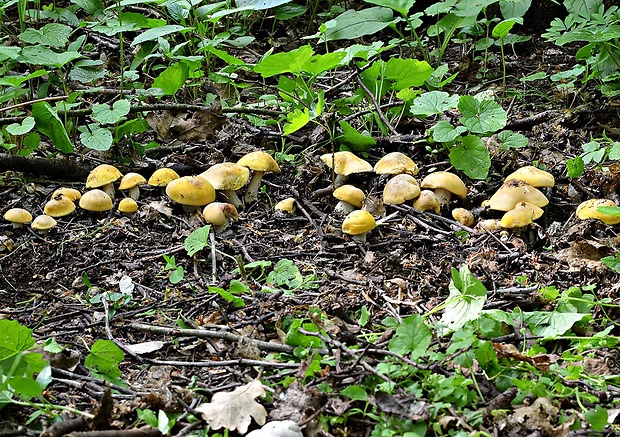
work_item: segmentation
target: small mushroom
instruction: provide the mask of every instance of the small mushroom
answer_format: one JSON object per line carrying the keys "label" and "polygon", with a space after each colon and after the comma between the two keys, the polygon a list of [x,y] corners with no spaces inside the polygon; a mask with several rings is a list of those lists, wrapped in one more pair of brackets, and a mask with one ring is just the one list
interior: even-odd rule
{"label": "small mushroom", "polygon": [[513,209],[505,213],[499,222],[500,227],[507,229],[514,229],[521,228],[530,224],[535,220],[541,217],[543,213],[543,210],[537,206],[524,201],[518,203]]}
{"label": "small mushroom", "polygon": [[86,183],[86,188],[89,189],[99,188],[107,193],[111,199],[115,194],[113,183],[117,180],[122,177],[122,173],[114,166],[106,164],[101,164],[93,169],[88,175]]}
{"label": "small mushroom", "polygon": [[431,210],[438,214],[440,213],[440,209],[441,207],[438,201],[437,197],[433,191],[427,190],[422,190],[418,198],[414,201],[413,206],[416,209],[423,211]]}
{"label": "small mushroom", "polygon": [[14,228],[18,228],[32,221],[32,215],[26,210],[22,208],[11,208],[3,215],[4,219],[12,223]]}
{"label": "small mushroom", "polygon": [[362,207],[363,202],[366,196],[362,190],[352,185],[346,184],[336,188],[333,192],[333,196],[339,201],[333,210],[337,213],[347,214]]}
{"label": "small mushroom", "polygon": [[119,202],[118,209],[121,213],[128,215],[130,215],[134,213],[138,210],[138,205],[136,201],[132,198],[130,197],[126,197],[128,198],[124,198]]}
{"label": "small mushroom", "polygon": [[366,161],[358,157],[350,151],[340,151],[339,152],[324,154],[320,158],[327,166],[331,168],[336,176],[334,182],[334,187],[338,187],[346,182],[346,181],[350,175],[358,173],[369,172],[373,170],[373,167]]}
{"label": "small mushroom", "polygon": [[274,210],[293,215],[295,212],[295,198],[291,197],[289,197],[280,201],[274,206]]}
{"label": "small mushroom", "polygon": [[129,198],[133,199],[134,201],[138,199],[140,194],[140,185],[146,184],[147,180],[143,176],[138,173],[130,172],[123,176],[120,182],[119,190],[127,190],[127,194]]}
{"label": "small mushroom", "polygon": [[193,211],[197,207],[207,205],[215,200],[215,191],[213,187],[207,180],[200,176],[184,176],[170,182],[166,187],[166,193],[173,201],[182,205],[184,211],[189,212]]}
{"label": "small mushroom", "polygon": [[166,187],[172,180],[180,178],[177,172],[172,169],[168,168],[160,168],[155,171],[147,181],[148,185],[158,187]]}
{"label": "small mushroom", "polygon": [[93,189],[83,194],[79,202],[79,206],[83,209],[92,212],[102,212],[111,210],[113,207],[112,201],[109,195],[105,191],[98,189]]}
{"label": "small mushroom", "polygon": [[419,184],[415,178],[409,174],[403,174],[398,174],[389,180],[386,184],[383,191],[383,203],[389,205],[399,205],[404,203],[408,200],[413,199],[420,195],[420,188]]}
{"label": "small mushroom", "polygon": [[444,171],[437,171],[425,177],[420,184],[421,188],[429,189],[433,189],[438,201],[441,206],[447,205],[450,201],[453,194],[464,199],[467,194],[467,188],[461,179],[455,174]]}
{"label": "small mushroom", "polygon": [[53,192],[51,197],[52,199],[57,197],[60,195],[62,195],[74,202],[78,201],[81,197],[81,192],[76,189],[66,187],[63,187],[59,188]]}
{"label": "small mushroom", "polygon": [[367,233],[376,227],[376,222],[373,215],[363,210],[355,210],[348,214],[345,218],[342,224],[342,232],[351,236],[358,241],[365,242]]}
{"label": "small mushroom", "polygon": [[391,152],[381,158],[374,166],[374,172],[378,174],[391,174],[389,175],[405,174],[416,175],[419,171],[417,166],[413,160],[400,152]]}
{"label": "small mushroom", "polygon": [[541,208],[548,204],[548,199],[537,189],[524,181],[516,179],[511,179],[506,181],[490,199],[484,203],[491,209],[502,211],[509,211],[513,209],[517,203],[525,201],[535,205]]}
{"label": "small mushroom", "polygon": [[55,196],[44,205],[44,213],[49,216],[57,218],[66,216],[72,213],[76,208],[74,202],[69,198],[62,194]]}
{"label": "small mushroom", "polygon": [[555,180],[552,174],[533,166],[529,165],[520,168],[505,178],[507,180],[511,180],[513,179],[522,180],[534,187],[553,187],[555,184]]}
{"label": "small mushroom", "polygon": [[256,200],[264,172],[280,172],[280,168],[277,162],[267,153],[259,151],[255,151],[247,154],[238,160],[237,164],[253,170],[252,176],[248,185],[244,199],[246,203],[251,203]]}
{"label": "small mushroom", "polygon": [[226,197],[229,202],[237,208],[242,208],[243,204],[235,192],[245,185],[249,178],[249,169],[245,166],[230,162],[226,162],[214,165],[199,175],[206,179],[211,183],[215,190],[220,190]]}
{"label": "small mushroom", "polygon": [[476,230],[481,231],[494,231],[499,229],[500,228],[499,224],[499,220],[493,219],[485,219],[480,221],[479,221],[475,228]]}
{"label": "small mushroom", "polygon": [[45,215],[40,215],[35,218],[31,224],[32,228],[44,234],[57,225],[56,220],[50,216],[43,214]]}
{"label": "small mushroom", "polygon": [[590,199],[583,202],[577,207],[576,214],[577,217],[582,220],[591,219],[597,219],[608,225],[614,225],[620,223],[620,216],[606,214],[598,210],[599,207],[617,207],[616,203],[609,199]]}
{"label": "small mushroom", "polygon": [[453,218],[464,226],[470,227],[474,226],[475,222],[474,216],[472,212],[464,208],[455,208],[452,212]]}
{"label": "small mushroom", "polygon": [[216,234],[222,233],[228,226],[232,220],[238,220],[238,211],[233,204],[221,202],[214,202],[205,206],[203,210],[203,216],[206,221],[212,225]]}

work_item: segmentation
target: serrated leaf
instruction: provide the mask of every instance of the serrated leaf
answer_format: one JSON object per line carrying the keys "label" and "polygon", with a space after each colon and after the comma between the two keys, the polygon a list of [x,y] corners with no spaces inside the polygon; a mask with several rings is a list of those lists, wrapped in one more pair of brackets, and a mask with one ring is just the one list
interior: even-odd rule
{"label": "serrated leaf", "polygon": [[39,44],[56,48],[64,47],[68,42],[72,29],[67,25],[56,23],[49,23],[39,29],[29,28],[19,35],[19,39],[23,42],[34,45],[38,45]]}
{"label": "serrated leaf", "polygon": [[454,95],[450,96],[448,93],[441,91],[431,91],[418,96],[413,102],[411,109],[412,113],[417,116],[426,117],[443,113],[444,112],[456,108],[459,102],[459,95]]}
{"label": "serrated leaf", "polygon": [[490,155],[481,139],[474,135],[467,135],[457,147],[450,150],[449,155],[450,161],[453,166],[459,170],[463,171],[470,179],[486,179],[491,163]]}
{"label": "serrated leaf", "polygon": [[570,178],[575,178],[580,177],[583,173],[585,168],[585,164],[581,156],[575,156],[575,157],[566,161],[567,173]]}
{"label": "serrated leaf", "polygon": [[271,286],[280,287],[284,286],[290,289],[294,289],[300,286],[303,280],[303,278],[298,268],[291,259],[280,259],[274,268],[268,275],[266,281],[267,285]]}
{"label": "serrated leaf", "polygon": [[400,325],[396,330],[395,334],[389,342],[389,351],[404,355],[410,355],[411,359],[414,360],[425,354],[429,347],[432,337],[430,330],[426,325],[422,316],[415,314],[404,319]]}
{"label": "serrated leaf", "polygon": [[202,250],[206,247],[210,247],[209,241],[210,225],[206,225],[200,228],[199,228],[194,231],[185,239],[184,243],[184,247],[187,253],[190,257],[195,255],[198,252]]}
{"label": "serrated leaf", "polygon": [[261,74],[262,77],[265,78],[284,73],[291,73],[296,74],[300,73],[303,66],[312,56],[314,52],[310,45],[306,45],[288,52],[272,54],[266,56],[258,62],[254,68],[254,72]]}
{"label": "serrated leaf", "polygon": [[497,102],[490,100],[477,101],[473,96],[465,95],[460,97],[458,107],[462,115],[461,120],[461,124],[468,128],[472,133],[487,134],[493,133],[504,128],[507,122],[507,117],[506,113]]}
{"label": "serrated leaf", "polygon": [[129,100],[122,99],[115,102],[111,108],[108,104],[97,104],[92,107],[92,118],[102,124],[115,124],[122,120],[129,112],[131,107]]}
{"label": "serrated leaf", "polygon": [[89,354],[84,361],[84,365],[90,370],[94,372],[113,379],[117,379],[121,376],[121,372],[118,367],[118,364],[124,359],[124,355],[121,349],[111,340],[103,340],[99,339],[92,346]]}
{"label": "serrated leaf", "polygon": [[85,146],[91,149],[101,151],[106,151],[110,149],[113,143],[113,138],[111,132],[105,128],[99,127],[89,131],[85,131],[80,134],[80,142]]}
{"label": "serrated leaf", "polygon": [[468,321],[477,319],[481,314],[487,295],[487,291],[484,286],[470,271],[467,264],[463,264],[458,270],[452,267],[452,279],[449,284],[449,295],[446,301],[444,312],[441,319],[441,323],[452,330],[457,330],[464,326]]}
{"label": "serrated leaf", "polygon": [[607,410],[599,405],[596,405],[594,409],[588,410],[584,415],[585,420],[587,421],[593,431],[597,431],[600,432],[604,430],[608,424],[609,415]]}
{"label": "serrated leaf", "polygon": [[0,361],[4,360],[28,349],[34,345],[35,341],[32,335],[32,330],[20,324],[15,320],[0,319]]}
{"label": "serrated leaf", "polygon": [[71,153],[74,149],[63,124],[55,111],[47,102],[37,102],[32,105],[32,115],[36,121],[36,126],[39,131],[50,138],[55,147],[65,153]]}
{"label": "serrated leaf", "polygon": [[362,36],[374,34],[382,30],[391,24],[393,20],[393,14],[392,10],[382,7],[375,7],[361,10],[348,10],[326,23],[325,22],[326,30],[324,37],[326,41],[330,41],[346,39],[356,39]]}

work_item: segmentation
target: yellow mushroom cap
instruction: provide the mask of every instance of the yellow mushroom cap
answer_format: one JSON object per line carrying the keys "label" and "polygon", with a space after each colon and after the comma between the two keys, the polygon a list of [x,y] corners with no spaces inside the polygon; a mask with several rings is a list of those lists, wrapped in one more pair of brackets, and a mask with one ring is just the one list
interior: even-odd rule
{"label": "yellow mushroom cap", "polygon": [[238,212],[236,208],[232,204],[223,202],[214,202],[205,206],[203,210],[203,216],[206,221],[211,224],[215,226],[222,226],[227,224],[230,219],[234,220],[238,220]]}
{"label": "yellow mushroom cap", "polygon": [[277,162],[273,158],[272,156],[265,152],[259,151],[254,151],[256,152],[251,152],[245,155],[238,160],[236,164],[246,167],[255,171],[266,172],[280,172],[280,168]]}
{"label": "yellow mushroom cap", "polygon": [[93,212],[100,212],[112,210],[113,206],[112,201],[109,195],[103,191],[98,189],[93,189],[83,194],[79,202],[79,205],[82,209]]}
{"label": "yellow mushroom cap", "polygon": [[347,176],[356,173],[370,172],[374,169],[368,162],[358,157],[350,151],[340,151],[333,154],[330,153],[322,155],[320,158],[326,165],[333,169],[334,173],[338,175]]}
{"label": "yellow mushroom cap", "polygon": [[414,201],[413,206],[416,209],[423,211],[432,210],[439,215],[440,211],[440,205],[434,192],[429,190],[422,190],[418,198]]}
{"label": "yellow mushroom cap", "polygon": [[277,211],[281,211],[285,212],[289,214],[294,214],[295,210],[295,198],[291,197],[282,200],[277,203],[273,208]]}
{"label": "yellow mushroom cap", "polygon": [[459,196],[457,197],[465,198],[467,194],[467,189],[464,183],[460,178],[460,177],[453,173],[444,171],[437,171],[426,176],[420,184],[421,188],[437,190],[438,189],[443,189],[448,191],[452,194]]}
{"label": "yellow mushroom cap", "polygon": [[337,199],[348,203],[358,208],[362,208],[362,203],[366,196],[362,190],[352,185],[343,185],[333,190],[333,196]]}
{"label": "yellow mushroom cap", "polygon": [[523,227],[531,223],[542,216],[543,210],[537,206],[527,202],[519,202],[513,209],[505,213],[499,222],[499,224],[502,228],[511,229]]}
{"label": "yellow mushroom cap", "polygon": [[115,181],[119,179],[123,174],[115,167],[111,165],[105,164],[101,164],[93,169],[90,173],[87,178],[86,184],[86,188],[97,188],[106,185]]}
{"label": "yellow mushroom cap", "polygon": [[11,208],[3,215],[4,219],[16,225],[21,225],[26,223],[30,223],[32,220],[32,215],[26,210],[22,208]]}
{"label": "yellow mushroom cap", "polygon": [[137,173],[131,172],[123,176],[120,182],[119,190],[127,190],[147,183],[147,180],[141,175]]}
{"label": "yellow mushroom cap", "polygon": [[130,198],[123,198],[119,203],[118,207],[118,211],[119,211],[125,214],[130,214],[135,213],[138,209],[138,205],[136,201],[134,199]]}
{"label": "yellow mushroom cap", "polygon": [[171,181],[166,187],[166,194],[174,201],[182,205],[193,206],[201,206],[209,204],[215,200],[215,191],[213,187],[207,180],[200,176],[185,176]]}
{"label": "yellow mushroom cap", "polygon": [[59,196],[60,195],[64,196],[71,200],[73,202],[78,201],[81,197],[81,192],[76,189],[66,187],[62,187],[60,188],[59,188],[53,192],[51,198],[55,198]]}
{"label": "yellow mushroom cap", "polygon": [[177,172],[172,169],[168,168],[160,168],[155,171],[148,180],[148,185],[153,186],[163,187],[167,186],[170,181],[180,178]]}
{"label": "yellow mushroom cap", "polygon": [[[230,162],[226,162],[213,165],[198,176],[200,176],[208,180],[216,190],[237,190],[243,187],[249,179],[249,167]],[[267,155],[272,159],[271,156]]]}
{"label": "yellow mushroom cap", "polygon": [[57,225],[57,223],[55,219],[48,215],[40,215],[35,218],[31,224],[31,228],[41,231],[47,231]]}
{"label": "yellow mushroom cap", "polygon": [[416,175],[419,171],[417,166],[413,160],[400,152],[391,152],[381,158],[374,166],[374,172],[378,174],[390,174],[394,175],[404,173],[414,175]]}
{"label": "yellow mushroom cap", "polygon": [[531,166],[525,166],[518,169],[507,177],[506,180],[516,179],[524,181],[534,187],[553,187],[555,184],[554,176],[550,173],[530,165]]}
{"label": "yellow mushroom cap", "polygon": [[598,207],[608,206],[609,207],[615,207],[617,206],[615,202],[609,199],[590,199],[583,202],[577,207],[576,214],[578,218],[583,220],[588,219],[597,219],[609,225],[614,225],[620,223],[620,216],[614,215],[609,215],[602,212],[598,211]]}
{"label": "yellow mushroom cap", "polygon": [[420,195],[420,187],[418,182],[412,175],[402,173],[404,174],[398,174],[389,180],[386,184],[383,191],[383,203],[389,205],[399,205]]}
{"label": "yellow mushroom cap", "polygon": [[506,181],[490,199],[485,203],[490,209],[502,211],[509,211],[513,209],[517,203],[525,201],[542,208],[548,204],[548,199],[536,188],[521,180],[516,179],[512,179]]}
{"label": "yellow mushroom cap", "polygon": [[67,197],[63,195],[59,195],[54,197],[45,204],[44,209],[45,214],[51,217],[63,217],[72,213],[76,209],[75,205],[73,201]]}
{"label": "yellow mushroom cap", "polygon": [[355,210],[348,214],[345,218],[342,224],[342,229],[343,233],[355,236],[367,233],[376,227],[376,222],[372,215],[366,211],[362,210]]}
{"label": "yellow mushroom cap", "polygon": [[454,219],[463,225],[468,227],[472,227],[476,221],[472,212],[464,208],[456,208],[452,210],[452,215]]}

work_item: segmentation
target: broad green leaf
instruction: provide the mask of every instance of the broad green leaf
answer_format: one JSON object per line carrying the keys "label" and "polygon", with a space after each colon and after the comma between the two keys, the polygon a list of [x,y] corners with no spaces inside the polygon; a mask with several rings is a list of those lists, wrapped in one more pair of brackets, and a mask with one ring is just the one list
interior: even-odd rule
{"label": "broad green leaf", "polygon": [[19,60],[23,62],[35,65],[52,66],[59,68],[61,68],[73,60],[82,57],[80,53],[73,51],[66,51],[59,53],[54,52],[49,47],[38,45],[40,46],[25,46],[22,50]]}
{"label": "broad green leaf", "polygon": [[302,71],[303,71],[316,76],[324,72],[335,68],[339,66],[346,56],[346,52],[334,52],[321,55],[314,55],[302,65]]}
{"label": "broad green leaf", "polygon": [[587,411],[584,415],[585,420],[587,421],[593,431],[601,432],[605,429],[608,424],[609,415],[607,410],[600,405],[596,405],[593,409]]}
{"label": "broad green leaf", "polygon": [[35,120],[33,116],[28,116],[20,123],[14,123],[7,126],[6,129],[9,134],[18,136],[25,135],[33,129],[35,125]]}
{"label": "broad green leaf", "polygon": [[245,65],[244,61],[236,57],[231,55],[227,52],[223,50],[215,48],[211,45],[207,45],[204,50],[215,55],[216,56],[221,59],[229,65]]}
{"label": "broad green leaf", "polygon": [[74,149],[63,124],[55,111],[47,102],[37,102],[32,105],[32,115],[36,121],[36,126],[39,131],[50,138],[55,147],[65,153],[71,153]]}
{"label": "broad green leaf", "polygon": [[545,338],[553,338],[564,334],[572,328],[574,324],[582,320],[587,317],[592,317],[588,314],[582,313],[578,313],[558,312],[555,311],[551,312],[523,312],[523,321],[528,324],[534,335],[541,336]]}
{"label": "broad green leaf", "polygon": [[94,16],[97,13],[103,11],[104,7],[103,3],[98,0],[71,0],[71,2],[90,14]]}
{"label": "broad green leaf", "polygon": [[432,137],[435,142],[444,143],[451,143],[455,141],[461,134],[468,130],[463,126],[459,126],[455,127],[452,124],[445,120],[441,120],[432,128],[430,130],[432,133]]}
{"label": "broad green leaf", "polygon": [[305,126],[311,119],[311,117],[308,108],[304,108],[303,110],[297,109],[287,115],[287,123],[283,127],[283,134],[288,135],[295,132]]}
{"label": "broad green leaf", "polygon": [[481,314],[487,295],[487,291],[483,284],[470,272],[467,264],[462,264],[458,271],[452,267],[452,279],[449,284],[449,295],[447,299],[444,312],[440,322],[452,330],[461,329],[468,321],[477,319]]}
{"label": "broad green leaf", "polygon": [[129,112],[131,107],[130,102],[125,99],[118,100],[113,104],[112,108],[107,104],[97,104],[92,107],[92,118],[102,124],[115,124],[122,120]]}
{"label": "broad green leaf", "polygon": [[339,144],[344,144],[352,151],[365,151],[371,149],[376,144],[376,140],[369,135],[360,133],[347,122],[345,121],[340,121],[339,124],[343,131],[343,134],[336,136],[335,141]]}
{"label": "broad green leaf", "polygon": [[291,2],[293,0],[236,0],[235,4],[237,7],[241,7],[250,8],[247,10],[262,10],[274,8]]}
{"label": "broad green leaf", "polygon": [[316,348],[324,346],[322,340],[318,337],[302,334],[298,331],[301,328],[306,331],[311,332],[319,332],[319,331],[315,324],[307,322],[305,324],[302,320],[296,319],[292,321],[292,322],[286,334],[285,340],[285,344],[292,346],[311,347],[316,347]]}
{"label": "broad green leaf", "polygon": [[456,9],[453,13],[457,16],[462,17],[471,17],[476,18],[481,11],[488,6],[496,2],[496,0],[460,0],[456,5]]}
{"label": "broad green leaf", "polygon": [[179,266],[174,269],[171,272],[169,276],[169,280],[171,284],[177,284],[183,280],[185,275],[185,272],[183,266]]}
{"label": "broad green leaf", "polygon": [[28,349],[34,345],[35,341],[32,335],[32,330],[20,324],[17,320],[0,319],[0,361],[4,360]]}
{"label": "broad green leaf", "polygon": [[83,131],[80,135],[80,142],[85,146],[91,149],[101,151],[106,151],[110,149],[113,143],[113,138],[111,133],[108,129],[101,127],[97,127],[91,130],[87,130]]}
{"label": "broad green leaf", "polygon": [[450,96],[448,93],[441,91],[430,91],[419,96],[413,101],[413,105],[411,107],[411,111],[414,115],[422,117],[428,117],[432,115],[436,115],[448,111],[457,107],[459,102],[459,95],[454,95]]}
{"label": "broad green leaf", "polygon": [[209,293],[216,293],[225,300],[233,304],[235,308],[241,308],[245,306],[245,303],[243,299],[233,294],[229,291],[221,288],[213,286],[209,286],[208,289]]}
{"label": "broad green leaf", "polygon": [[144,421],[145,423],[153,428],[157,428],[158,422],[157,416],[155,414],[152,410],[148,409],[143,410],[139,408],[137,408],[137,415],[139,419]]}
{"label": "broad green leaf", "polygon": [[364,389],[360,386],[354,385],[353,386],[349,386],[342,390],[341,389],[341,394],[342,394],[352,400],[359,401],[365,401],[368,399],[368,395]]}
{"label": "broad green leaf", "polygon": [[[513,27],[520,19],[507,19],[509,20],[504,20],[499,23],[493,28],[492,35],[495,38],[504,39],[508,35],[510,31]],[[520,21],[522,22],[522,18]]]}
{"label": "broad green leaf", "polygon": [[452,148],[449,153],[450,162],[456,168],[464,172],[470,179],[486,179],[491,163],[490,155],[481,139],[474,135],[468,135],[463,137],[461,143],[456,148]]}
{"label": "broad green leaf", "polygon": [[408,16],[409,11],[414,4],[416,0],[365,0],[365,2],[389,8],[399,13],[404,17]]}
{"label": "broad green leaf", "polygon": [[293,4],[285,4],[275,8],[273,12],[276,19],[277,20],[285,21],[302,15],[306,13],[308,9],[307,5]]}
{"label": "broad green leaf", "polygon": [[177,62],[168,67],[156,77],[153,83],[152,87],[162,89],[165,95],[174,95],[185,83],[189,76],[189,66],[184,62]]}
{"label": "broad green leaf", "polygon": [[575,178],[580,177],[583,173],[585,168],[585,164],[581,156],[576,155],[574,158],[566,160],[567,173],[570,178]]}
{"label": "broad green leaf", "polygon": [[166,25],[154,28],[147,30],[139,35],[132,41],[131,45],[132,47],[148,41],[156,40],[161,37],[174,33],[177,33],[183,30],[188,30],[192,29],[179,25]]}
{"label": "broad green leaf", "polygon": [[8,59],[17,60],[21,52],[21,48],[19,47],[9,47],[1,45],[0,46],[0,62]]}
{"label": "broad green leaf", "polygon": [[99,339],[92,346],[89,354],[86,358],[84,362],[85,367],[94,372],[115,379],[119,378],[122,374],[117,365],[124,359],[124,355],[122,351],[113,341]]}
{"label": "broad green leaf", "polygon": [[71,32],[71,28],[67,25],[56,23],[49,23],[39,29],[29,28],[19,35],[20,40],[23,42],[34,45],[43,45],[58,48],[62,48],[68,43]]}
{"label": "broad green leaf", "polygon": [[391,89],[396,91],[412,87],[422,86],[426,80],[430,78],[434,70],[426,61],[422,61],[411,59],[392,58],[385,64],[385,78],[391,81],[392,86]]}
{"label": "broad green leaf", "polygon": [[489,134],[493,133],[504,128],[507,122],[507,117],[506,113],[497,102],[490,100],[477,101],[473,96],[465,95],[460,97],[458,107],[462,115],[461,120],[461,124],[468,128],[472,133]]}
{"label": "broad green leaf", "polygon": [[303,278],[298,268],[293,261],[285,258],[278,261],[278,262],[272,271],[268,275],[266,281],[267,285],[279,287],[285,286],[290,289],[295,289],[301,285]]}
{"label": "broad green leaf", "polygon": [[603,4],[603,0],[564,0],[563,3],[569,13],[582,17],[586,18],[590,18],[593,14],[597,13],[600,8]]}
{"label": "broad green leaf", "polygon": [[516,1],[501,1],[499,5],[503,18],[507,19],[519,17],[523,17],[527,11],[531,7],[532,0],[520,0]]}
{"label": "broad green leaf", "polygon": [[272,54],[268,54],[259,61],[254,68],[254,72],[261,74],[263,78],[265,78],[284,73],[288,73],[299,74],[301,71],[304,64],[311,58],[314,53],[313,49],[308,44],[297,49],[287,52]]}
{"label": "broad green leaf", "polygon": [[498,139],[500,140],[502,149],[507,150],[514,148],[519,148],[527,146],[529,141],[528,138],[521,134],[509,130],[505,130],[498,134]]}
{"label": "broad green leaf", "polygon": [[184,243],[184,247],[187,253],[190,257],[195,255],[198,252],[202,250],[206,247],[210,247],[209,242],[210,225],[206,225],[200,228],[199,228],[194,231],[185,239]]}
{"label": "broad green leaf", "polygon": [[614,141],[608,151],[608,158],[611,160],[620,160],[620,142],[618,141]]}
{"label": "broad green leaf", "polygon": [[392,10],[382,7],[373,7],[373,8],[358,10],[348,10],[324,24],[327,28],[324,37],[326,41],[330,41],[346,39],[351,40],[367,35],[371,35],[377,33],[390,25],[393,21],[393,14]]}
{"label": "broad green leaf", "polygon": [[240,294],[247,293],[251,292],[249,286],[242,282],[234,279],[230,281],[229,285],[229,289],[231,293]]}
{"label": "broad green leaf", "polygon": [[47,70],[40,69],[28,75],[24,75],[6,76],[0,77],[0,85],[17,87],[24,82],[31,79],[43,76],[48,74]]}
{"label": "broad green leaf", "polygon": [[389,343],[388,349],[392,352],[402,355],[410,355],[411,359],[415,360],[426,353],[430,344],[432,337],[430,329],[426,325],[422,316],[415,314],[404,319],[396,331]]}

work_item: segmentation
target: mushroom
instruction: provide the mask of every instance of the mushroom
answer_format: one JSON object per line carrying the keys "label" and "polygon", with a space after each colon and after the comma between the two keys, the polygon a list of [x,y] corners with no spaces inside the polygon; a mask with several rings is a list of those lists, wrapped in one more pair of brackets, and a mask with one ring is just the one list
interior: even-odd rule
{"label": "mushroom", "polygon": [[280,212],[291,214],[291,215],[295,213],[295,198],[291,197],[289,197],[280,201],[274,206],[274,210],[277,211],[282,211]]}
{"label": "mushroom", "polygon": [[244,199],[246,203],[250,203],[256,200],[264,172],[280,172],[280,168],[277,162],[267,153],[260,151],[255,151],[247,154],[238,160],[237,164],[253,170],[252,176],[248,185]]}
{"label": "mushroom", "polygon": [[14,228],[22,227],[23,225],[32,221],[32,215],[26,210],[22,208],[11,208],[3,215],[4,219],[12,223]]}
{"label": "mushroom", "polygon": [[438,201],[437,197],[433,191],[427,190],[422,190],[418,198],[414,201],[413,206],[416,209],[423,211],[432,210],[439,215],[441,206]]}
{"label": "mushroom", "polygon": [[520,168],[505,178],[507,180],[518,179],[526,182],[533,187],[553,187],[555,184],[555,180],[553,175],[534,166],[529,165]]}
{"label": "mushroom", "polygon": [[51,217],[63,217],[72,213],[76,208],[74,202],[68,197],[62,194],[55,196],[45,204],[44,209],[45,214]]}
{"label": "mushroom", "polygon": [[200,176],[185,176],[171,181],[166,187],[166,193],[173,201],[182,205],[184,211],[189,212],[193,211],[197,207],[207,205],[215,200],[215,191],[213,187],[207,180]]}
{"label": "mushroom", "polygon": [[122,174],[116,167],[106,164],[101,164],[93,169],[88,175],[86,183],[86,188],[90,189],[99,188],[108,194],[110,198],[114,198],[115,192],[113,182],[121,178]]}
{"label": "mushroom", "polygon": [[98,189],[93,189],[83,194],[79,202],[79,206],[83,209],[92,212],[100,212],[112,210],[113,206],[112,201],[109,195],[105,191]]}
{"label": "mushroom", "polygon": [[363,202],[366,196],[362,190],[352,185],[347,184],[336,188],[333,192],[333,196],[339,200],[334,209],[335,212],[340,213],[347,214],[362,207]]}
{"label": "mushroom", "polygon": [[366,161],[358,157],[350,151],[340,151],[339,152],[324,154],[320,158],[327,166],[331,168],[336,176],[334,180],[334,188],[344,184],[351,174],[373,171],[373,167]]}
{"label": "mushroom", "polygon": [[133,199],[134,201],[138,199],[140,194],[139,186],[147,183],[147,180],[143,176],[139,174],[134,172],[130,172],[123,176],[120,182],[119,190],[128,190],[127,194],[129,198]]}
{"label": "mushroom", "polygon": [[465,198],[467,194],[467,188],[461,179],[455,174],[444,171],[438,171],[428,175],[422,180],[421,187],[427,189],[433,189],[438,201],[441,206],[447,205],[450,201],[453,194],[459,196],[457,197]]}
{"label": "mushroom", "polygon": [[383,191],[383,203],[389,205],[399,205],[404,203],[408,200],[413,199],[420,195],[420,188],[419,184],[415,178],[409,174],[403,174],[398,174],[389,180],[386,184]]}
{"label": "mushroom", "polygon": [[614,225],[620,223],[620,215],[612,215],[606,214],[598,210],[599,207],[617,207],[616,203],[609,199],[590,199],[583,202],[577,207],[576,214],[578,218],[583,220],[590,219],[596,219],[601,221],[608,225]]}
{"label": "mushroom", "polygon": [[216,234],[222,233],[228,226],[231,220],[238,220],[238,211],[233,204],[221,202],[214,202],[205,206],[202,215],[207,222],[213,225],[213,228]]}
{"label": "mushroom", "polygon": [[475,224],[475,220],[474,216],[472,212],[464,208],[455,208],[452,212],[453,218],[464,226],[471,227]]}
{"label": "mushroom", "polygon": [[58,197],[59,195],[63,195],[69,199],[73,202],[78,201],[81,197],[81,192],[76,189],[64,187],[60,187],[62,188],[59,188],[53,192],[51,197],[52,199]]}
{"label": "mushroom", "polygon": [[50,216],[43,214],[45,215],[40,215],[35,218],[31,224],[32,228],[42,233],[47,233],[52,228],[56,226],[57,224],[56,220]]}
{"label": "mushroom", "polygon": [[419,171],[417,166],[413,160],[400,152],[391,152],[381,158],[374,166],[374,172],[378,174],[389,174],[391,175],[404,174],[416,175]]}
{"label": "mushroom", "polygon": [[548,204],[548,199],[537,189],[524,181],[516,179],[511,179],[506,181],[490,199],[484,203],[491,209],[502,211],[509,211],[513,209],[517,203],[525,201],[535,205],[541,208]]}
{"label": "mushroom", "polygon": [[345,218],[342,224],[342,232],[352,236],[356,241],[365,242],[367,233],[376,227],[376,222],[372,215],[368,212],[363,210],[355,210],[348,214]]}
{"label": "mushroom", "polygon": [[147,181],[148,185],[158,187],[166,187],[172,180],[180,178],[177,172],[172,169],[168,168],[160,168],[155,171]]}
{"label": "mushroom", "polygon": [[505,213],[499,222],[499,226],[505,229],[510,229],[521,228],[530,224],[535,220],[541,217],[544,211],[539,207],[528,202],[523,201],[516,204],[513,209]]}
{"label": "mushroom", "polygon": [[128,215],[130,215],[134,213],[138,210],[138,205],[136,201],[132,198],[130,197],[126,197],[128,198],[124,198],[119,202],[118,209],[121,213]]}
{"label": "mushroom", "polygon": [[237,208],[242,208],[243,204],[237,195],[235,191],[243,187],[249,179],[249,168],[232,162],[227,162],[214,165],[199,175],[203,177],[209,181],[215,190],[221,190],[229,202]]}
{"label": "mushroom", "polygon": [[487,219],[479,221],[475,228],[476,230],[481,231],[494,231],[498,229],[499,229],[499,220],[493,219]]}

